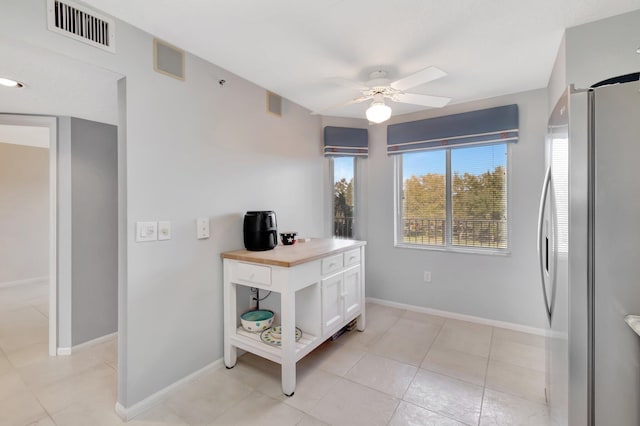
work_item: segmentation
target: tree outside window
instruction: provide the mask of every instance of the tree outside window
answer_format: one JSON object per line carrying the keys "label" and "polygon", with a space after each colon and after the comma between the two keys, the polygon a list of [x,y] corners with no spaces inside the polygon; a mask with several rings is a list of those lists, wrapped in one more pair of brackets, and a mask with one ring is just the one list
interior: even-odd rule
{"label": "tree outside window", "polygon": [[492,145],[428,151],[402,154],[400,162],[402,173],[402,186],[399,212],[402,216],[399,225],[397,241],[402,244],[427,246],[507,249],[507,175],[506,170],[507,144]]}
{"label": "tree outside window", "polygon": [[355,163],[353,157],[337,157],[332,159],[333,163],[333,236],[339,238],[354,238],[354,218],[355,212],[354,193],[354,175]]}

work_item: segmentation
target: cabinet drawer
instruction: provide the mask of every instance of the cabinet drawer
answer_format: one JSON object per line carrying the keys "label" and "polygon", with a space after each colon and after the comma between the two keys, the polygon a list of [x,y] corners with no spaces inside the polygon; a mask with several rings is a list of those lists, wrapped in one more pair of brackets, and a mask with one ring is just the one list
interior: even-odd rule
{"label": "cabinet drawer", "polygon": [[360,263],[360,249],[356,249],[344,253],[344,267]]}
{"label": "cabinet drawer", "polygon": [[341,269],[343,265],[343,254],[338,254],[322,259],[322,264],[321,268],[322,272],[322,275],[326,275]]}
{"label": "cabinet drawer", "polygon": [[270,267],[244,263],[238,263],[234,264],[234,281],[242,283],[252,283],[270,286],[271,284],[271,269]]}

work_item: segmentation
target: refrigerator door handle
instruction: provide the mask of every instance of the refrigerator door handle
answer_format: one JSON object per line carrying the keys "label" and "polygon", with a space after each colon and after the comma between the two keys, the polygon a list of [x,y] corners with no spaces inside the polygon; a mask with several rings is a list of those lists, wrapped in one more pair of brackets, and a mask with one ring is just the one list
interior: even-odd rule
{"label": "refrigerator door handle", "polygon": [[541,282],[545,309],[549,323],[551,323],[551,317],[552,315],[545,284],[545,268],[546,270],[545,262],[548,262],[549,251],[548,242],[547,240],[543,246],[544,217],[544,213],[551,184],[551,166],[549,166],[546,171],[542,189],[538,219],[538,228],[537,249],[538,253],[541,278]]}

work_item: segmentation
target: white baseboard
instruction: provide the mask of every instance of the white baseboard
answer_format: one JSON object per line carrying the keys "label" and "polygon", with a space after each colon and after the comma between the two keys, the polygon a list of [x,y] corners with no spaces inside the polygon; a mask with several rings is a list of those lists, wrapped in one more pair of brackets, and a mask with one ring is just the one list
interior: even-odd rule
{"label": "white baseboard", "polygon": [[57,350],[57,355],[64,356],[71,355],[73,352],[84,349],[109,340],[116,338],[118,333],[116,332],[103,336],[97,338],[71,347],[59,347]]}
{"label": "white baseboard", "polygon": [[70,347],[59,347],[56,352],[58,356],[66,356],[71,355],[72,351],[72,348]]}
{"label": "white baseboard", "polygon": [[189,375],[160,390],[146,398],[136,403],[129,407],[124,407],[118,402],[116,403],[115,408],[116,413],[125,421],[127,421],[142,413],[161,402],[179,387],[193,380],[199,376],[207,372],[219,369],[224,365],[223,359],[221,358]]}
{"label": "white baseboard", "polygon": [[72,347],[72,351],[76,351],[79,350],[96,345],[112,339],[117,338],[118,333],[114,332],[91,340],[74,346]]}
{"label": "white baseboard", "polygon": [[0,288],[17,286],[20,285],[32,284],[42,282],[48,281],[49,277],[47,276],[43,276],[41,277],[37,277],[26,279],[10,281],[0,282]]}
{"label": "white baseboard", "polygon": [[366,302],[417,312],[434,315],[486,325],[543,336],[548,332],[544,329],[513,323],[495,320],[474,316],[445,311],[429,308],[406,304],[374,298],[367,297]]}

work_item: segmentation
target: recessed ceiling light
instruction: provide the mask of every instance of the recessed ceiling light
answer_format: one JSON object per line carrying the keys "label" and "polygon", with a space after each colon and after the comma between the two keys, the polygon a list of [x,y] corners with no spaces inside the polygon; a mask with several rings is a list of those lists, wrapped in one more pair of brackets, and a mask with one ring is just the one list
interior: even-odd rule
{"label": "recessed ceiling light", "polygon": [[15,80],[10,79],[6,78],[0,77],[0,85],[8,87],[20,88],[24,87],[24,84]]}
{"label": "recessed ceiling light", "polygon": [[636,53],[640,54],[640,48],[639,46],[636,50]]}

